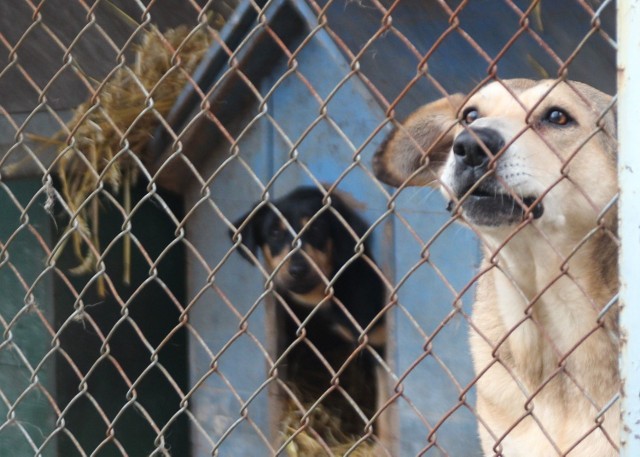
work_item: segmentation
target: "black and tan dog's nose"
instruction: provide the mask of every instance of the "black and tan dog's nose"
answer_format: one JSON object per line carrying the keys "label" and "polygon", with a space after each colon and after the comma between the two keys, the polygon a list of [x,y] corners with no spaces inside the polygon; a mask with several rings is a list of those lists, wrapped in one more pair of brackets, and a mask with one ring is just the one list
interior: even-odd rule
{"label": "black and tan dog's nose", "polygon": [[296,252],[291,258],[289,264],[288,271],[292,278],[301,279],[307,276],[311,272],[311,268],[309,264],[302,254]]}
{"label": "black and tan dog's nose", "polygon": [[453,151],[457,162],[472,167],[485,168],[491,158],[501,150],[505,143],[501,135],[496,131],[492,129],[482,128],[475,128],[472,132],[468,129],[459,134],[456,138],[453,145]]}

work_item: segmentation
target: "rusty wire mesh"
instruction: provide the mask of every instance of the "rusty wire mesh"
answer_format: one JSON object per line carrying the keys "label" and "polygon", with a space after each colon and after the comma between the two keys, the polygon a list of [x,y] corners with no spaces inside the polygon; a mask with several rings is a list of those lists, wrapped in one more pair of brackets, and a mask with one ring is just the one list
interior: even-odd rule
{"label": "rusty wire mesh", "polygon": [[[470,96],[492,81],[509,88],[509,78],[580,80],[614,94],[615,34],[614,1],[572,0],[556,7],[539,1],[276,1],[190,0],[154,1],[14,0],[0,5],[0,110],[2,141],[0,160],[0,324],[0,455],[222,455],[429,455],[482,456],[478,433],[484,434],[485,455],[527,455],[534,444],[522,440],[522,451],[508,447],[523,423],[534,423],[553,455],[588,455],[582,446],[597,434],[608,443],[601,455],[615,455],[619,441],[602,423],[619,408],[617,394],[603,401],[573,374],[566,360],[592,342],[592,336],[615,331],[616,290],[608,290],[595,297],[570,266],[591,239],[604,236],[616,244],[615,228],[609,224],[616,197],[601,206],[570,175],[571,162],[594,135],[604,134],[615,143],[615,133],[601,123],[616,101],[598,113],[580,145],[568,153],[547,144],[561,163],[557,180],[542,192],[541,200],[563,182],[591,204],[596,223],[566,251],[554,248],[549,233],[536,229],[560,260],[557,271],[541,288],[523,291],[525,311],[498,339],[483,333],[471,310],[476,285],[494,269],[519,284],[500,259],[503,248],[533,225],[533,208],[498,246],[480,228],[462,228],[462,199],[452,198],[452,218],[437,192],[399,182],[399,191],[378,181],[371,158],[391,130],[403,130],[403,120],[421,104],[459,92]],[[571,282],[598,315],[569,347],[553,347],[551,366],[534,386],[525,385],[501,350],[522,327],[533,328],[551,346],[556,336],[537,319],[536,302],[558,282]],[[512,422],[497,426],[476,408],[477,385],[497,365],[524,396],[506,417]],[[331,215],[352,240],[346,262],[328,271],[302,247],[315,220]],[[299,312],[277,279],[300,252],[322,279],[322,292],[312,312]],[[560,423],[535,405],[558,380],[567,384],[592,425],[561,439]],[[379,283],[381,305],[366,322],[354,317],[335,291],[351,265],[363,261],[373,280],[352,280],[351,288],[371,291]],[[247,228],[262,210],[272,211],[292,240],[283,257],[269,265],[274,253],[247,248]],[[303,184],[321,191],[320,209],[297,227],[277,200]],[[329,328],[319,333],[350,353],[333,360],[308,334],[325,306],[338,315],[349,336]],[[470,332],[491,345],[492,363],[473,371],[467,340]],[[340,198],[368,223],[360,232],[336,207]],[[351,412],[347,424],[327,405],[331,398]],[[322,391],[306,397],[296,375],[314,385]],[[289,365],[305,358],[315,361],[295,375]],[[375,326],[385,334],[385,343],[372,343]],[[533,127],[528,123],[504,150]],[[293,333],[285,333],[283,321],[295,323]]]}

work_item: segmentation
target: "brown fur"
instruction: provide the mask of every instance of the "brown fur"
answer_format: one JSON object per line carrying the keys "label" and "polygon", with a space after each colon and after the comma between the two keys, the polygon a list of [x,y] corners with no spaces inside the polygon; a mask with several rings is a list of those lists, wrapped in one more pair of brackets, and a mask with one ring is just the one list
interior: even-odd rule
{"label": "brown fur", "polygon": [[[322,278],[330,278],[332,270],[332,261],[331,254],[333,247],[330,239],[324,249],[316,249],[309,245],[303,245],[300,251],[305,257],[311,266],[318,279],[318,284],[311,290],[303,294],[289,293],[302,304],[313,306],[324,301],[326,297],[326,285],[328,282]],[[277,269],[275,276],[275,283],[280,286],[285,286],[296,281],[290,274],[289,266],[290,260],[287,256],[290,254],[288,250],[282,251],[274,255],[271,250],[268,244],[264,244],[262,248],[264,255],[267,269],[271,273]]]}
{"label": "brown fur", "polygon": [[412,185],[419,186],[428,185],[437,179],[437,175],[433,174],[433,169],[438,168],[443,164],[443,160],[446,156],[453,141],[456,123],[456,112],[464,98],[461,94],[455,94],[449,97],[438,100],[422,107],[410,115],[407,119],[394,133],[387,138],[381,147],[381,151],[395,151],[395,153],[379,153],[374,157],[373,166],[376,176],[381,180],[396,187],[403,185]]}
{"label": "brown fur", "polygon": [[[391,185],[439,185],[455,211],[479,236],[485,253],[473,308],[470,344],[477,380],[479,431],[484,455],[543,457],[559,455],[582,457],[605,457],[617,455],[619,439],[619,406],[617,402],[600,417],[596,416],[619,391],[617,307],[613,307],[599,319],[599,313],[618,291],[616,220],[615,206],[604,211],[617,192],[615,114],[608,109],[611,98],[588,86],[574,82],[515,80],[491,83],[467,98],[458,95],[426,105],[415,113],[391,135],[373,159],[377,177]],[[503,195],[515,201],[513,209],[524,213],[520,223],[475,223],[467,209],[474,202],[474,188],[456,193],[460,179],[459,155],[452,152],[455,139],[467,129],[473,136],[481,128],[500,133],[504,146],[486,155],[491,158],[485,175],[476,182],[495,180],[499,185],[492,198]],[[557,108],[567,111],[575,121],[567,126],[548,123],[548,113]],[[477,110],[479,118],[467,126],[455,120],[471,106]],[[545,211],[534,216],[536,204]]]}

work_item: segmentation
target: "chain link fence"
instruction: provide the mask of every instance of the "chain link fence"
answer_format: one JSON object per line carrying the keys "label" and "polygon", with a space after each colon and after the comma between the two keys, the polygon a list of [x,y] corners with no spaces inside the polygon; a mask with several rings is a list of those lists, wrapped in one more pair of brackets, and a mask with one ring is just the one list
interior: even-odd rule
{"label": "chain link fence", "polygon": [[[268,456],[481,456],[612,456],[620,453],[619,418],[618,326],[616,128],[616,1],[574,0],[553,4],[541,1],[285,0],[13,0],[0,3],[0,328],[0,455],[23,456]],[[472,182],[459,181],[467,168],[475,170]],[[538,87],[513,78],[549,81]]]}

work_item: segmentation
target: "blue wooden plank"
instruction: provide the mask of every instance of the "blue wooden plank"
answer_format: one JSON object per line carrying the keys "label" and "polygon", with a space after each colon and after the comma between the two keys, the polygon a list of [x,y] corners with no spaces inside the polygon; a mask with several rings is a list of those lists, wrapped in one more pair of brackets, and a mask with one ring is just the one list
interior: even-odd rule
{"label": "blue wooden plank", "polygon": [[[421,252],[425,249],[425,245],[448,220],[450,216],[442,210],[445,204],[440,195],[431,195],[426,199],[423,192],[423,203],[416,199],[417,195],[403,195],[399,202],[400,212],[421,239],[420,241],[398,220],[394,223],[396,246],[396,279],[403,277],[416,265],[421,265],[409,277],[398,293],[400,304],[411,316],[399,312],[397,316],[397,335],[398,341],[397,370],[400,375],[410,370],[403,385],[405,396],[415,403],[418,413],[400,399],[400,425],[402,437],[411,437],[402,439],[402,455],[417,455],[427,444],[427,438],[433,426],[452,409],[456,408],[461,393],[460,388],[465,388],[473,377],[468,345],[468,326],[466,321],[458,314],[441,329],[437,328],[454,309],[456,297],[470,281],[479,261],[477,241],[469,230],[459,225],[452,225],[436,238],[428,251],[428,263],[422,263]],[[476,418],[462,406],[437,431],[435,435],[439,447],[449,455],[480,456],[476,433]],[[473,287],[462,298],[463,308],[468,315],[473,298]],[[425,356],[425,343],[432,338],[429,355],[412,369],[413,363]],[[438,450],[432,449],[424,455],[433,456],[442,455]],[[474,405],[473,392],[468,397],[469,404]],[[421,414],[429,425],[423,424]],[[450,375],[440,364],[450,371]]]}
{"label": "blue wooden plank", "polygon": [[[194,179],[186,192],[186,208],[198,207],[188,218],[187,235],[194,248],[188,251],[188,294],[192,307],[189,314],[190,323],[197,333],[190,338],[190,386],[196,386],[204,377],[204,381],[194,394],[190,404],[199,426],[192,427],[193,457],[211,455],[212,448],[228,433],[220,444],[219,455],[249,456],[269,455],[269,449],[259,434],[269,435],[267,390],[262,391],[248,404],[246,413],[251,422],[244,420],[235,426],[235,422],[242,417],[242,405],[255,394],[265,379],[269,367],[263,351],[251,336],[266,346],[264,301],[260,303],[255,312],[247,318],[247,331],[238,337],[242,316],[246,315],[262,293],[264,280],[257,269],[250,266],[236,253],[224,260],[231,246],[227,232],[228,226],[212,204],[229,220],[233,221],[249,210],[254,202],[260,198],[261,188],[254,180],[253,173],[264,182],[268,176],[268,155],[265,147],[264,122],[257,122],[238,143],[241,158],[251,165],[252,172],[248,172],[238,159],[221,166],[230,153],[229,144],[218,144],[201,170],[202,177],[208,178],[217,171],[217,177],[204,187]],[[206,188],[210,193],[210,201],[201,201]],[[213,360],[210,353],[216,357],[216,371],[210,372]],[[249,116],[255,114],[255,110],[249,109]]]}

